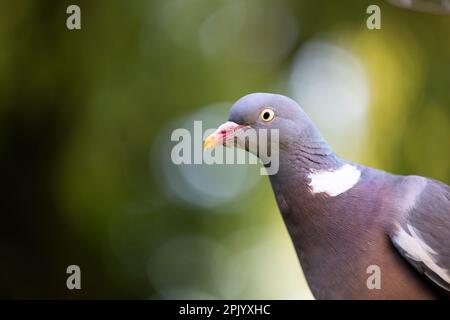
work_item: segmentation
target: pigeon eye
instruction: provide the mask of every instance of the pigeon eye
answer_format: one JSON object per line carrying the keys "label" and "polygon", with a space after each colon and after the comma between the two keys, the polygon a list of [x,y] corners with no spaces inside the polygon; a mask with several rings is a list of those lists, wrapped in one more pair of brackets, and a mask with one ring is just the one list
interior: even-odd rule
{"label": "pigeon eye", "polygon": [[267,122],[271,121],[274,117],[274,111],[271,109],[265,109],[261,112],[260,116],[263,121]]}

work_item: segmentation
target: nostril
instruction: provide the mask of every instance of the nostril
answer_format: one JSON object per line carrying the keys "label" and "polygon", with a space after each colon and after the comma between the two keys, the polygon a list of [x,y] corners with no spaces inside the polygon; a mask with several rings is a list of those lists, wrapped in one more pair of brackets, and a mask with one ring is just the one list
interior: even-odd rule
{"label": "nostril", "polygon": [[225,130],[221,130],[220,132],[220,136],[223,138],[225,138],[227,135],[227,131]]}

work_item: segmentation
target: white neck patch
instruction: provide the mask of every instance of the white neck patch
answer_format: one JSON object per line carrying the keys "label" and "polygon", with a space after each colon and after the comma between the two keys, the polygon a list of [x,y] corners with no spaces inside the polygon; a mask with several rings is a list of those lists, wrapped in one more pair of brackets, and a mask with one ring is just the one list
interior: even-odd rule
{"label": "white neck patch", "polygon": [[311,189],[312,193],[325,193],[333,197],[338,195],[348,190],[354,186],[359,180],[361,173],[361,171],[354,166],[349,164],[345,164],[340,168],[333,171],[315,171],[309,174],[310,181],[309,185]]}

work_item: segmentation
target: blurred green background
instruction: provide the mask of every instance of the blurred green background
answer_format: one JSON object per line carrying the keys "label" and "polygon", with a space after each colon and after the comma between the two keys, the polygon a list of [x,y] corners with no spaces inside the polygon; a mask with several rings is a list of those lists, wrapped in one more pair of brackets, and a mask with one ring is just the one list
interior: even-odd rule
{"label": "blurred green background", "polygon": [[[145,298],[312,299],[280,216],[267,177],[260,177],[258,165],[174,166],[170,161],[170,132],[177,127],[190,128],[194,120],[202,120],[210,129],[224,122],[231,104],[244,94],[261,91],[276,92],[292,96],[309,113],[339,156],[399,174],[419,174],[449,183],[450,89],[450,17],[399,8],[383,1],[209,0],[109,1],[0,1],[0,145],[2,165],[2,191],[0,233],[0,298]],[[81,266],[82,290],[66,290],[66,267],[72,264]],[[69,31],[66,27],[66,7],[71,4],[80,5],[82,30]],[[366,8],[371,4],[380,5],[382,30],[368,30]]]}

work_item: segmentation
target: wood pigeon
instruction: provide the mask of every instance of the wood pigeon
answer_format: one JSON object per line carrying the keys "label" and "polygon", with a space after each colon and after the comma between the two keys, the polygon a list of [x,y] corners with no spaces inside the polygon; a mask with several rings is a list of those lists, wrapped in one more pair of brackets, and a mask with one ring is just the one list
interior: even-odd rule
{"label": "wood pigeon", "polygon": [[[315,125],[295,101],[282,95],[265,93],[253,93],[240,98],[231,108],[228,121],[204,141],[205,148],[221,145],[242,147],[256,154],[268,166],[263,156],[254,150],[249,150],[248,141],[243,141],[246,130],[278,130],[279,169],[276,173],[269,176],[276,200],[291,238],[309,286],[316,299],[429,299],[448,298],[450,294],[450,187],[442,182],[419,176],[399,176],[347,161],[337,156],[321,136]],[[376,270],[379,274],[379,285],[374,287],[369,283]],[[269,141],[269,148],[273,147]]]}

